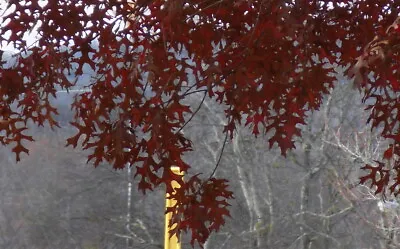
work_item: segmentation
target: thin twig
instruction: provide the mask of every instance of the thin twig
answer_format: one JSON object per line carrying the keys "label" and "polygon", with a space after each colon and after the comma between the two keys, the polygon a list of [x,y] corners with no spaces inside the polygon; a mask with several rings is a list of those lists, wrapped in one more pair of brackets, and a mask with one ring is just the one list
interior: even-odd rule
{"label": "thin twig", "polygon": [[220,154],[217,162],[213,170],[208,179],[209,180],[213,177],[217,169],[220,164],[224,150],[225,149],[228,136],[228,132],[226,132],[225,135],[224,141],[222,147],[220,151]]}
{"label": "thin twig", "polygon": [[207,95],[207,92],[205,92],[203,97],[200,103],[189,119],[183,124],[175,134],[177,134],[191,121],[201,108],[204,102]]}

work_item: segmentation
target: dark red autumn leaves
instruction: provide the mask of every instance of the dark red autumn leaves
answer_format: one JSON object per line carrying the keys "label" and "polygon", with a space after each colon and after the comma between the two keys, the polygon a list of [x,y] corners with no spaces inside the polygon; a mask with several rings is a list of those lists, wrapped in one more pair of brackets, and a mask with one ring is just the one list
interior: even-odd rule
{"label": "dark red autumn leaves", "polygon": [[[139,180],[139,189],[144,192],[162,184],[178,203],[168,211],[173,213],[174,232],[191,231],[193,241],[202,245],[211,233],[218,230],[224,223],[224,217],[229,216],[227,200],[233,198],[225,179],[208,178],[202,179],[197,175],[182,180],[169,169],[174,165],[186,172],[190,167],[181,157],[192,150],[192,144],[181,131],[196,113],[196,107],[186,105],[184,101],[196,93],[214,99],[216,104],[224,104],[226,123],[224,130],[230,137],[234,136],[235,127],[243,122],[251,129],[254,135],[265,134],[270,147],[277,143],[283,155],[294,146],[294,136],[301,136],[299,126],[304,123],[306,111],[318,109],[325,94],[329,94],[334,79],[333,68],[338,65],[353,65],[350,72],[358,85],[365,93],[364,100],[370,104],[371,115],[369,120],[374,128],[383,127],[382,136],[391,139],[392,143],[377,166],[366,165],[370,174],[360,179],[362,183],[370,180],[379,192],[391,191],[397,194],[400,181],[398,110],[399,72],[398,67],[399,31],[396,22],[400,4],[395,1],[341,1],[340,5],[332,1],[292,1],[264,0],[256,1],[192,0],[154,1],[144,0],[131,2],[111,0],[105,1],[49,1],[46,5],[35,1],[11,1],[3,17],[0,40],[2,44],[12,42],[20,52],[14,55],[14,63],[3,63],[0,73],[0,142],[5,145],[11,144],[19,161],[21,152],[28,152],[24,145],[25,140],[33,141],[27,130],[29,124],[57,126],[54,116],[57,112],[50,102],[58,90],[78,87],[77,82],[66,77],[70,73],[77,76],[84,74],[84,66],[97,72],[88,87],[90,91],[79,94],[72,105],[75,117],[71,124],[77,128],[77,134],[67,140],[68,145],[82,146],[92,152],[88,159],[96,165],[104,161],[112,164],[116,169],[134,164]],[[28,47],[23,37],[38,23],[40,39],[35,45]],[[172,180],[178,181],[182,186],[175,194],[169,186]],[[366,76],[373,71],[375,81],[371,82]]]}

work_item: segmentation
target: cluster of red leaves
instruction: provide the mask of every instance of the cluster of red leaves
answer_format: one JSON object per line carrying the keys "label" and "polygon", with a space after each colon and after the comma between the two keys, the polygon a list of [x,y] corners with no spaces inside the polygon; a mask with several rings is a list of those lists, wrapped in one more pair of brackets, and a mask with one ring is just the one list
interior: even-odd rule
{"label": "cluster of red leaves", "polygon": [[400,76],[399,66],[400,52],[400,19],[398,16],[392,24],[387,27],[384,31],[375,36],[373,40],[364,47],[363,52],[357,59],[357,63],[353,67],[350,73],[355,76],[355,83],[364,93],[363,101],[368,104],[366,110],[370,110],[370,115],[367,121],[371,123],[372,128],[380,128],[381,136],[391,141],[384,153],[382,157],[383,161],[376,161],[377,166],[367,165],[362,168],[370,173],[360,178],[360,183],[370,182],[371,187],[375,187],[375,193],[381,193],[385,196],[387,192],[392,193],[396,196],[400,193],[400,133],[399,129],[400,115]]}
{"label": "cluster of red leaves", "polygon": [[[300,135],[299,125],[304,124],[306,111],[319,109],[322,97],[333,87],[333,66],[353,64],[359,58],[351,72],[357,84],[366,90],[365,100],[372,99],[377,100],[371,107],[371,121],[374,128],[383,123],[383,136],[394,140],[392,152],[386,152],[385,157],[390,158],[400,154],[398,147],[400,140],[397,121],[399,98],[397,28],[395,21],[399,12],[400,2],[391,0],[339,1],[225,0],[91,0],[27,1],[9,0],[7,10],[3,16],[0,31],[0,44],[12,43],[21,52],[14,55],[16,62],[11,65],[4,63],[0,69],[0,141],[4,144],[17,143],[13,149],[19,161],[19,154],[27,151],[22,142],[33,138],[22,133],[30,122],[41,126],[47,121],[51,126],[58,126],[52,116],[58,113],[49,100],[58,90],[72,87],[77,83],[67,80],[66,73],[71,72],[77,76],[82,75],[84,66],[93,68],[97,75],[90,83],[90,92],[79,94],[72,105],[76,119],[71,123],[78,129],[77,134],[66,141],[70,145],[81,145],[93,153],[88,157],[97,165],[103,161],[112,163],[115,168],[123,168],[126,164],[135,165],[140,178],[139,189],[145,191],[161,184],[170,185],[171,181],[178,179],[169,170],[171,166],[177,166],[185,173],[189,167],[181,157],[192,149],[191,142],[180,132],[193,115],[191,107],[183,104],[183,100],[199,92],[225,105],[226,125],[224,131],[232,137],[236,126],[244,120],[256,136],[262,131],[268,138],[270,146],[277,144],[283,155],[294,146],[293,138]],[[202,245],[211,231],[217,230],[223,222],[223,216],[228,215],[226,201],[232,197],[224,180],[212,179],[202,182],[196,177],[180,182],[182,189],[172,196],[179,203],[169,211],[174,214],[172,222],[178,224],[175,233],[188,229],[192,231],[192,242],[197,241]],[[23,37],[38,24],[39,41],[29,48]],[[368,166],[372,173],[362,180],[372,179],[379,192],[384,190],[387,182],[374,180],[380,169]],[[376,81],[368,85],[366,75],[373,70]]]}
{"label": "cluster of red leaves", "polygon": [[227,200],[233,198],[233,193],[228,190],[227,180],[223,179],[210,178],[206,180],[202,180],[196,175],[190,178],[187,182],[170,195],[170,198],[178,201],[173,207],[167,208],[166,212],[172,212],[173,216],[169,225],[174,228],[170,232],[179,236],[182,231],[186,232],[191,230],[192,234],[191,243],[193,247],[196,239],[200,245],[205,243],[211,232],[219,230],[221,226],[225,224],[224,216],[230,217],[229,211],[227,210],[228,204]]}

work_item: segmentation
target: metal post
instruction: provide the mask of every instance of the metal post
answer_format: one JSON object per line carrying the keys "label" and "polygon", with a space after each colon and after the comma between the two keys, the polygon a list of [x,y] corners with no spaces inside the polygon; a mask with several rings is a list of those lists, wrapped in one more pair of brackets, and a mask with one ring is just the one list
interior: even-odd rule
{"label": "metal post", "polygon": [[[181,249],[181,244],[176,235],[173,235],[171,238],[169,232],[171,229],[169,226],[169,222],[171,219],[172,215],[173,214],[169,213],[165,215],[165,226],[164,245],[164,249]],[[169,199],[168,198],[168,194],[166,194],[166,208],[171,207],[175,205],[176,201]],[[182,175],[183,178],[183,173],[181,172],[179,167],[171,167],[171,169],[174,174],[181,175]],[[171,183],[173,188],[179,188],[179,184],[174,181]]]}

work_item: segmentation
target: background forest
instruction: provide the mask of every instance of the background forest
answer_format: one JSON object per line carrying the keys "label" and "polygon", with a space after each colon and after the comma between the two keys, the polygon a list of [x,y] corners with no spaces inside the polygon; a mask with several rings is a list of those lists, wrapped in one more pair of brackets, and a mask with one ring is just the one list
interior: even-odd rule
{"label": "background forest", "polygon": [[[207,249],[262,249],[266,248],[313,249],[381,249],[400,248],[399,227],[399,204],[395,197],[400,191],[400,3],[392,0],[359,1],[205,0],[172,0],[36,1],[0,0],[0,143],[7,146],[0,147],[0,248],[23,249],[80,249],[163,248],[165,187],[179,205],[170,209],[178,232],[189,230],[193,233],[182,236],[183,249],[196,242]],[[184,180],[171,173],[171,166],[178,166],[186,175]],[[169,185],[178,180],[182,187],[175,195]],[[225,221],[227,199],[230,204],[230,218]],[[145,196],[137,188],[143,191],[161,186]],[[53,121],[54,105],[58,110],[57,122]],[[240,123],[246,123],[247,129],[235,126]],[[61,128],[49,129],[58,122]],[[224,179],[229,179],[229,192]],[[94,159],[87,165],[87,157]]]}
{"label": "background forest", "polygon": [[[228,139],[216,176],[230,179],[230,188],[235,194],[235,198],[231,203],[231,217],[219,233],[213,234],[203,247],[207,249],[285,248],[302,249],[339,248],[344,249],[387,249],[400,247],[399,228],[399,208],[396,200],[391,199],[384,202],[367,186],[359,185],[360,167],[377,159],[385,142],[365,125],[367,116],[361,101],[361,94],[352,88],[340,74],[342,70],[338,68],[337,85],[330,95],[326,96],[320,110],[309,114],[308,124],[302,127],[303,137],[296,142],[296,149],[289,152],[286,158],[282,157],[278,148],[269,149],[264,137],[254,138],[248,129],[239,129],[233,140]],[[164,224],[163,214],[164,202],[164,189],[156,189],[153,194],[144,196],[136,188],[134,181],[135,168],[114,171],[110,165],[102,164],[96,168],[86,162],[86,152],[65,146],[65,139],[74,134],[74,128],[68,124],[72,117],[70,106],[74,93],[60,92],[55,102],[60,114],[57,118],[62,128],[52,131],[47,127],[41,128],[31,127],[37,142],[28,144],[30,156],[24,155],[20,163],[15,163],[15,156],[8,147],[0,147],[0,189],[0,248],[9,249],[62,249],[163,248]],[[223,106],[219,109],[206,100],[192,122],[183,130],[195,144],[194,152],[187,154],[186,159],[195,172],[204,172],[203,177],[207,177],[215,167],[224,143],[223,124]],[[193,95],[189,100],[194,107],[200,104],[202,97]],[[183,237],[183,248],[191,248],[188,237]]]}

